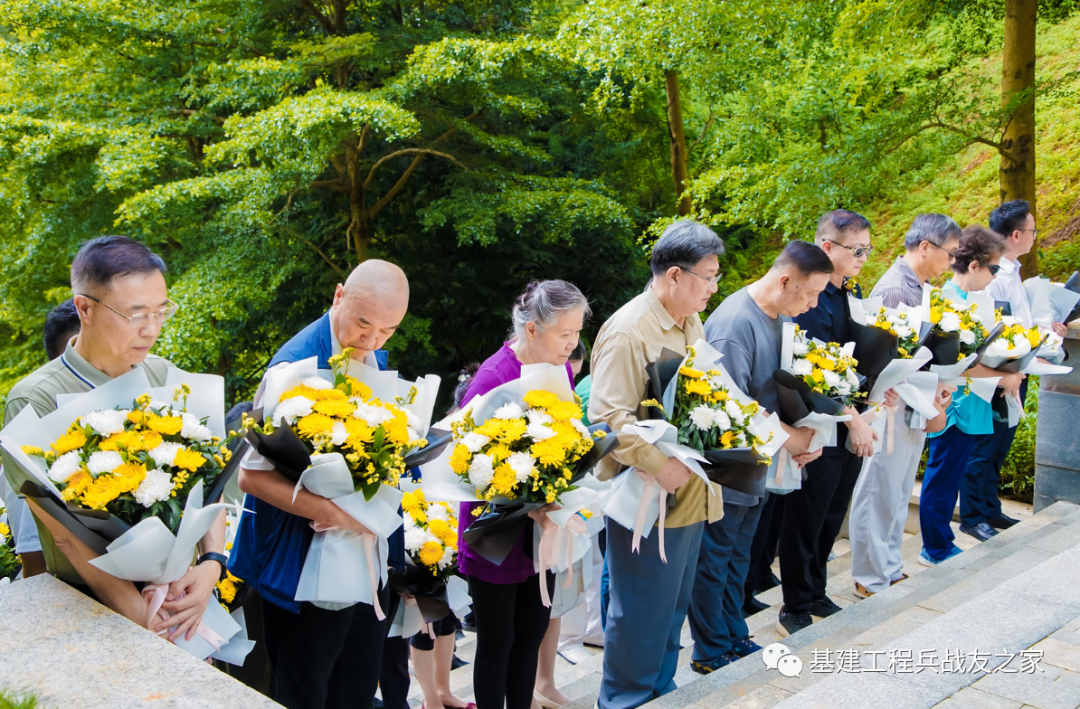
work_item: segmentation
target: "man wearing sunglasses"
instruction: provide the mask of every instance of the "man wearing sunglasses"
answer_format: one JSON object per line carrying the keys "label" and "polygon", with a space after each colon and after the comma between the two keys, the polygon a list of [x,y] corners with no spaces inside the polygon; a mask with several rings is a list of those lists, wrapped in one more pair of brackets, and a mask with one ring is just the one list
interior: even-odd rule
{"label": "man wearing sunglasses", "polygon": [[[57,409],[57,396],[87,392],[139,367],[144,369],[152,386],[164,386],[170,362],[149,352],[158,339],[164,324],[179,307],[167,298],[164,261],[145,246],[125,236],[105,236],[90,240],[81,247],[71,266],[71,283],[81,328],[58,357],[35,371],[11,388],[5,407],[5,425],[30,404],[41,417]],[[133,583],[112,576],[88,563],[98,555],[28,499],[36,521],[48,572],[68,583],[89,590],[101,603],[141,625],[146,624],[146,603]],[[163,608],[173,615],[166,621],[159,616],[150,629],[156,632],[174,626],[169,640],[194,634],[224,568],[224,513],[199,544],[200,562],[172,585]],[[31,476],[4,453],[4,472],[16,492]]]}

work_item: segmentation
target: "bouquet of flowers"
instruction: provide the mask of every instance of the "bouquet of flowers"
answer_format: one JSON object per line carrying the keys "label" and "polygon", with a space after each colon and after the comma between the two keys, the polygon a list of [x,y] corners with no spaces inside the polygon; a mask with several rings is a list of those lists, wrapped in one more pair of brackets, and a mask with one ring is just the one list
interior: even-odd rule
{"label": "bouquet of flowers", "polygon": [[1080,317],[1080,273],[1075,272],[1067,283],[1056,283],[1042,277],[1035,277],[1024,280],[1024,284],[1029,300],[1033,323],[1047,328],[1054,322],[1068,323]]}
{"label": "bouquet of flowers", "polygon": [[866,395],[859,392],[862,381],[856,370],[858,362],[853,355],[855,343],[840,344],[831,342],[827,343],[808,337],[804,331],[793,323],[786,323],[784,328],[785,346],[790,338],[790,365],[786,359],[786,349],[782,349],[782,368],[800,378],[812,392],[830,398],[837,399],[845,405],[849,405]]}
{"label": "bouquet of flowers", "polygon": [[[351,361],[352,349],[330,359],[331,370],[320,370],[315,357],[266,372],[261,425],[251,424],[248,437],[253,446],[300,489],[331,500],[373,533],[360,535],[343,529],[318,530],[306,553],[295,598],[333,611],[359,603],[374,605],[377,617],[384,617],[377,595],[378,585],[387,581],[388,538],[403,522],[397,511],[402,494],[396,486],[404,471],[438,452],[448,439],[430,446],[426,438],[440,378],[430,375],[411,384],[395,374]],[[341,559],[354,559],[356,564],[340,564]]]}
{"label": "bouquet of flowers", "polygon": [[853,354],[859,364],[859,373],[866,377],[868,389],[873,390],[878,379],[886,369],[891,367],[890,374],[907,372],[908,366],[891,364],[897,360],[916,359],[921,347],[931,332],[929,292],[924,288],[922,305],[913,307],[902,304],[895,309],[884,307],[880,298],[858,299],[848,295],[852,331],[855,345]]}
{"label": "bouquet of flowers", "polygon": [[519,379],[511,381],[475,398],[441,424],[452,429],[453,444],[443,456],[423,467],[422,486],[427,499],[455,502],[487,502],[463,536],[472,551],[497,565],[503,562],[522,533],[528,513],[547,504],[564,502],[564,497],[618,442],[601,423],[586,428],[581,422],[582,412],[564,367],[542,364],[525,366]]}
{"label": "bouquet of flowers", "polygon": [[934,326],[926,345],[933,355],[933,364],[950,365],[976,353],[991,333],[980,316],[978,302],[962,302],[953,300],[945,296],[940,288],[930,288],[930,321]]}
{"label": "bouquet of flowers", "polygon": [[15,543],[9,526],[6,522],[6,509],[0,506],[0,583],[4,583],[18,572],[21,567],[21,563],[15,552]]}
{"label": "bouquet of flowers", "polygon": [[[100,555],[89,562],[117,578],[144,583],[143,593],[147,600],[147,626],[158,616],[170,584],[182,577],[191,564],[197,545],[228,505],[216,502],[240,459],[230,456],[227,444],[240,433],[224,434],[224,381],[221,377],[168,370],[164,387],[152,388],[143,369],[136,369],[91,391],[62,401],[58,409],[39,420],[32,406],[24,408],[0,436],[0,445],[36,480],[25,484],[21,490],[48,514]],[[200,658],[236,651],[241,657],[248,650],[229,646],[242,628],[217,604],[211,603],[192,641],[179,638],[175,643]]]}
{"label": "bouquet of flowers", "polygon": [[1009,316],[1000,316],[999,320],[1004,326],[999,336],[990,344],[980,362],[991,369],[1008,373],[1022,371],[1037,356],[1040,349],[1046,341],[1047,337],[1038,327],[1025,328],[1016,318]]}

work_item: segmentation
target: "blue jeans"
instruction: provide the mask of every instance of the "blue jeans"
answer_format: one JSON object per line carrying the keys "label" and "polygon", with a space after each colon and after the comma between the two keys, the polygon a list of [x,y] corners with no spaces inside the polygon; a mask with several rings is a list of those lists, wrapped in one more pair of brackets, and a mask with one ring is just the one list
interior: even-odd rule
{"label": "blue jeans", "polygon": [[648,537],[641,540],[639,554],[631,550],[633,532],[608,518],[606,522],[607,536],[606,564],[610,577],[602,680],[598,702],[600,709],[633,709],[675,689],[674,676],[677,669],[681,631],[690,602],[702,533],[703,522],[684,527],[665,529],[666,564],[660,559],[657,528],[653,528]]}
{"label": "blue jeans", "polygon": [[704,663],[715,662],[724,654],[732,650],[733,643],[749,634],[742,612],[745,580],[750,566],[750,551],[754,535],[764,504],[763,500],[753,507],[724,503],[724,518],[710,524],[706,524],[698,559],[697,572],[689,615],[691,632],[694,642],[692,659]]}
{"label": "blue jeans", "polygon": [[610,600],[610,577],[607,558],[605,553],[601,578],[600,592],[601,614],[601,626],[602,630],[606,630],[608,608]]}
{"label": "blue jeans", "polygon": [[928,458],[924,474],[919,512],[924,551],[934,560],[943,560],[952,552],[954,536],[950,524],[957,500],[959,488],[972,450],[979,436],[964,433],[954,424],[939,436],[930,438]]}
{"label": "blue jeans", "polygon": [[1017,427],[1008,427],[1007,422],[994,420],[994,433],[978,436],[969,458],[961,488],[960,508],[962,524],[969,527],[1001,517],[1002,513],[998,490],[1000,483],[1000,472],[1014,439]]}

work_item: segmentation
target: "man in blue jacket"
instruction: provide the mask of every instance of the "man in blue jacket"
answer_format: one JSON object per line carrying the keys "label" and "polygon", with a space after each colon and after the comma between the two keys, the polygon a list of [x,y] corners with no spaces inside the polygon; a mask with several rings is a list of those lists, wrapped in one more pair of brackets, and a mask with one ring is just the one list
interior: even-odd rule
{"label": "man in blue jacket", "polygon": [[[336,527],[362,534],[371,532],[330,500],[301,489],[294,499],[294,485],[256,452],[250,451],[240,467],[240,488],[246,493],[245,508],[251,513],[242,517],[229,569],[256,589],[262,597],[265,637],[274,675],[273,698],[290,709],[370,709],[378,680],[388,620],[379,621],[371,604],[357,604],[336,612],[294,600],[302,565],[314,533],[312,527]],[[319,368],[330,369],[328,360],[351,346],[353,359],[385,370],[388,356],[381,346],[393,335],[407,311],[409,291],[407,278],[400,268],[387,262],[370,259],[359,265],[342,284],[337,285],[331,309],[285,344],[271,361],[269,369],[317,356]],[[378,591],[381,607],[389,607],[389,591],[384,587]],[[255,396],[256,409],[261,404],[263,385]]]}

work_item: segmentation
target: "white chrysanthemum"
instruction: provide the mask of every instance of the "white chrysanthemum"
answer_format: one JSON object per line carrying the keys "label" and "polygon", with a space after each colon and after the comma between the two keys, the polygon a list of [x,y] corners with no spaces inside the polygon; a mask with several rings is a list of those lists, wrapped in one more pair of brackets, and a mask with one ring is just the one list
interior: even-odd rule
{"label": "white chrysanthemum", "polygon": [[851,393],[852,388],[850,384],[845,381],[841,381],[835,388],[838,394],[845,396]]}
{"label": "white chrysanthemum", "polygon": [[422,423],[419,417],[412,411],[405,407],[403,410],[406,416],[407,426],[412,429],[417,431],[422,427]]}
{"label": "white chrysanthemum", "polygon": [[546,425],[533,423],[529,425],[526,431],[526,435],[530,437],[535,441],[543,441],[556,435],[554,431]]}
{"label": "white chrysanthemum", "polygon": [[169,474],[157,469],[150,469],[143,480],[133,492],[134,499],[145,507],[150,507],[155,503],[169,499],[174,485]]}
{"label": "white chrysanthemum", "polygon": [[708,406],[703,405],[699,405],[690,412],[690,417],[693,424],[700,430],[705,431],[712,427],[714,422],[712,411]]}
{"label": "white chrysanthemum", "polygon": [[486,445],[490,442],[491,438],[474,432],[470,432],[464,437],[461,442],[471,453],[477,453]]}
{"label": "white chrysanthemum", "polygon": [[207,426],[203,425],[197,417],[192,414],[186,412],[181,415],[183,423],[180,435],[187,440],[204,441],[209,441],[212,437],[212,432]]}
{"label": "white chrysanthemum", "polygon": [[429,504],[427,515],[429,522],[435,520],[449,521],[450,515],[449,511],[443,504],[437,503]]}
{"label": "white chrysanthemum", "polygon": [[1003,315],[1000,321],[1006,325],[1006,326],[1011,327],[1018,324],[1019,322],[1018,318],[1014,316]]}
{"label": "white chrysanthemum", "polygon": [[975,333],[969,330],[961,330],[959,334],[959,338],[962,343],[970,345],[976,341],[976,337]]}
{"label": "white chrysanthemum", "polygon": [[304,396],[298,396],[280,401],[275,408],[272,420],[276,423],[284,418],[286,424],[291,425],[297,418],[305,416],[312,413],[314,401]]}
{"label": "white chrysanthemum", "polygon": [[48,477],[58,483],[66,483],[82,466],[80,452],[76,450],[68,452],[56,459],[48,471]]}
{"label": "white chrysanthemum", "polygon": [[331,444],[335,446],[342,446],[348,440],[349,434],[343,422],[339,421],[335,421],[331,428],[330,435]]}
{"label": "white chrysanthemum", "polygon": [[423,532],[425,536],[425,543],[433,542],[442,545],[442,541],[432,532],[428,529],[424,529]]}
{"label": "white chrysanthemum", "polygon": [[98,451],[91,454],[87,464],[87,467],[91,474],[96,477],[103,473],[112,472],[122,465],[124,461],[118,452],[112,451]]}
{"label": "white chrysanthemum", "polygon": [[726,412],[736,424],[741,425],[745,422],[745,415],[737,402],[732,399],[728,399],[726,402],[724,407]]}
{"label": "white chrysanthemum", "polygon": [[440,569],[444,569],[451,565],[454,561],[456,552],[452,547],[445,547],[443,558],[438,562],[438,566]]}
{"label": "white chrysanthemum", "polygon": [[163,442],[149,452],[151,457],[158,466],[172,466],[178,451],[184,447],[181,443]]}
{"label": "white chrysanthemum", "polygon": [[714,375],[709,377],[708,378],[709,384],[713,390],[717,390],[725,388],[725,383],[722,377],[718,375]]}
{"label": "white chrysanthemum", "polygon": [[520,405],[514,402],[509,402],[499,407],[492,416],[497,419],[510,420],[521,418],[524,413]]}
{"label": "white chrysanthemum", "polygon": [[748,447],[748,441],[744,433],[739,433],[736,439],[740,447]]}
{"label": "white chrysanthemum", "polygon": [[845,374],[845,378],[852,388],[857,388],[859,385],[859,380],[856,371],[853,369],[848,369]]}
{"label": "white chrysanthemum", "polygon": [[473,458],[470,464],[469,471],[469,482],[479,491],[483,492],[490,485],[493,475],[493,462],[491,457],[486,454],[476,454]]}
{"label": "white chrysanthemum", "polygon": [[575,419],[570,419],[571,424],[580,435],[584,438],[591,438],[591,434],[589,430],[580,419],[573,418]]}
{"label": "white chrysanthemum", "polygon": [[897,336],[901,339],[907,338],[913,334],[913,330],[906,325],[897,325],[895,329]]}
{"label": "white chrysanthemum", "polygon": [[540,409],[531,408],[524,413],[528,419],[529,423],[540,424],[548,424],[554,420],[547,412]]}
{"label": "white chrysanthemum", "polygon": [[520,483],[526,481],[530,476],[535,466],[535,461],[532,456],[524,452],[517,452],[512,454],[506,459],[506,463],[514,470],[516,481]]}
{"label": "white chrysanthemum", "polygon": [[311,389],[320,390],[325,390],[333,388],[333,384],[320,376],[311,376],[303,379],[301,383]]}
{"label": "white chrysanthemum", "polygon": [[793,343],[793,354],[796,356],[804,356],[809,353],[809,348],[807,343],[796,339]]}
{"label": "white chrysanthemum", "polygon": [[731,419],[727,413],[718,409],[713,409],[711,414],[714,425],[722,431],[728,431],[731,427]]}
{"label": "white chrysanthemum", "polygon": [[393,416],[390,411],[382,407],[364,403],[360,400],[355,398],[352,400],[356,407],[352,415],[358,419],[362,419],[367,425],[374,428],[391,419]]}
{"label": "white chrysanthemum", "polygon": [[416,524],[411,514],[405,513],[403,516],[403,529],[408,530],[416,527]]}
{"label": "white chrysanthemum", "polygon": [[834,371],[826,370],[822,370],[826,385],[831,388],[835,388],[839,386],[842,380],[840,376]]}
{"label": "white chrysanthemum", "polygon": [[792,365],[792,373],[798,376],[806,376],[811,374],[813,370],[813,364],[809,361],[805,359],[795,359]]}
{"label": "white chrysanthemum", "polygon": [[100,435],[106,437],[120,432],[124,430],[124,422],[130,410],[102,410],[89,413],[84,418],[84,422],[92,428]]}
{"label": "white chrysanthemum", "polygon": [[946,332],[953,332],[960,329],[961,321],[959,315],[953,312],[944,312],[938,324],[939,329]]}
{"label": "white chrysanthemum", "polygon": [[424,544],[426,540],[426,535],[424,530],[418,527],[414,527],[405,531],[404,538],[404,546],[410,551],[418,551]]}

